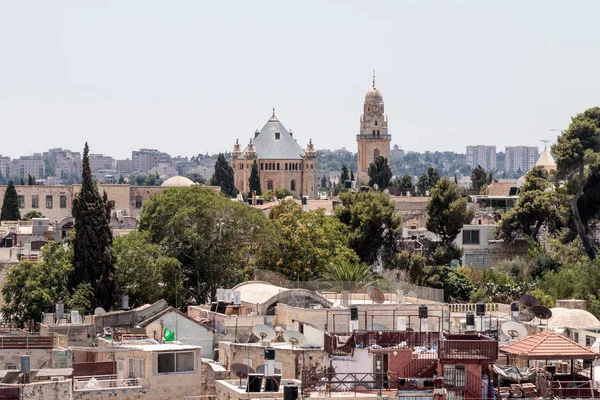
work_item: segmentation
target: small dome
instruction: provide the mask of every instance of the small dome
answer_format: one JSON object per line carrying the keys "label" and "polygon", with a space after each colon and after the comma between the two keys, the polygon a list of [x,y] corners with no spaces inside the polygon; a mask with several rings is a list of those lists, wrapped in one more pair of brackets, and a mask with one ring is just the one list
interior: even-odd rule
{"label": "small dome", "polygon": [[370,87],[365,96],[365,102],[368,103],[378,103],[383,101],[383,97],[381,92],[380,91],[380,90],[375,87]]}
{"label": "small dome", "polygon": [[555,308],[551,308],[552,316],[548,321],[548,327],[552,329],[563,328],[577,328],[600,329],[600,321],[588,311],[579,309],[570,309],[559,307]]}
{"label": "small dome", "polygon": [[182,176],[174,176],[164,181],[161,185],[163,187],[184,187],[191,186],[195,184],[193,181],[186,177]]}

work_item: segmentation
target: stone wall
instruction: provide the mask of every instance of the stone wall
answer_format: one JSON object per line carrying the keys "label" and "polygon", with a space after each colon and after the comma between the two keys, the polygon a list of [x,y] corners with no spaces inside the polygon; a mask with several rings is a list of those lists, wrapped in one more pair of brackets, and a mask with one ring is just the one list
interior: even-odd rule
{"label": "stone wall", "polygon": [[37,400],[59,400],[70,399],[72,394],[72,381],[69,379],[62,381],[47,381],[37,382],[22,386],[22,392],[21,399],[24,400],[28,399]]}
{"label": "stone wall", "polygon": [[93,324],[73,324],[51,325],[41,324],[40,333],[43,335],[47,334],[51,332],[64,335],[67,337],[69,347],[70,346],[87,346],[90,340],[94,338],[96,332]]}
{"label": "stone wall", "polygon": [[31,349],[27,350],[23,349],[4,349],[0,351],[0,369],[7,369],[6,367],[7,363],[14,364],[18,367],[20,366],[20,355],[30,355],[31,369],[38,369],[46,362],[45,366],[48,368],[52,367],[53,349]]}

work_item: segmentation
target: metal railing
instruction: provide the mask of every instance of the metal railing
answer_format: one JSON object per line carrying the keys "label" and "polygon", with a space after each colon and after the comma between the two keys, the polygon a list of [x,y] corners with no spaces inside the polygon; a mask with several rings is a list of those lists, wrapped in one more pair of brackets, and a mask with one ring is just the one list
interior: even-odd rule
{"label": "metal railing", "polygon": [[352,333],[324,333],[324,351],[333,355],[349,355],[353,354],[355,348],[363,348],[376,345],[382,347],[415,347],[422,346],[430,348],[438,345],[441,335],[437,332],[390,331],[355,331]]}
{"label": "metal railing", "polygon": [[144,383],[144,378],[119,378],[115,375],[99,375],[97,376],[78,377],[73,379],[73,384],[74,390],[83,391],[121,388],[141,388]]}
{"label": "metal railing", "polygon": [[498,342],[495,340],[482,335],[468,335],[462,334],[460,335],[450,335],[444,340],[440,340],[438,348],[438,358],[444,362],[465,361],[476,361],[480,363],[492,363],[496,361],[498,357]]}
{"label": "metal railing", "polygon": [[26,336],[0,336],[0,350],[19,349],[50,349],[54,348],[54,337],[50,336],[36,336],[28,335]]}

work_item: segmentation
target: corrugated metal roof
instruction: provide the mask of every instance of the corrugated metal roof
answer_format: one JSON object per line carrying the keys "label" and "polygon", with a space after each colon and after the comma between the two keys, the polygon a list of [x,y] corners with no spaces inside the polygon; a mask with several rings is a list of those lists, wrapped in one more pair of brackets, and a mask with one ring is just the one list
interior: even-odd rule
{"label": "corrugated metal roof", "polygon": [[[299,160],[303,158],[304,154],[303,149],[281,123],[274,114],[267,122],[256,137],[252,141],[259,159],[288,159]],[[241,156],[243,157],[247,150],[247,146]],[[279,139],[277,139],[277,133],[279,133]]]}
{"label": "corrugated metal roof", "polygon": [[552,359],[557,360],[580,359],[596,359],[599,355],[587,348],[559,334],[552,331],[544,331],[535,335],[527,337],[515,343],[504,346],[500,350],[505,353],[528,359]]}

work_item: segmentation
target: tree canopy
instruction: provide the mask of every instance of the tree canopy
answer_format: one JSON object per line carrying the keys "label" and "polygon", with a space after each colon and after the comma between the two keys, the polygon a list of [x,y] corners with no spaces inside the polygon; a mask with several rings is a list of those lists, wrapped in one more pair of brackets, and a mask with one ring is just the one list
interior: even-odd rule
{"label": "tree canopy", "polygon": [[344,184],[344,182],[350,179],[349,176],[348,168],[344,163],[341,168],[340,183]]}
{"label": "tree canopy", "polygon": [[477,167],[473,169],[471,175],[472,189],[478,191],[480,191],[487,183],[487,176],[485,171],[479,164]]}
{"label": "tree canopy", "polygon": [[105,191],[104,196],[100,196],[96,183],[93,179],[89,162],[89,149],[86,142],[84,149],[82,164],[82,184],[80,192],[76,195],[73,201],[72,212],[74,218],[75,235],[73,239],[73,263],[74,269],[71,279],[70,287],[75,290],[81,284],[91,284],[95,291],[92,301],[93,308],[100,306],[107,309],[111,308],[116,299],[114,276],[114,262],[111,249],[112,243],[112,233],[110,227],[110,208]]}
{"label": "tree canopy", "polygon": [[373,187],[377,184],[378,190],[382,191],[386,189],[388,186],[392,176],[392,172],[389,166],[387,159],[382,156],[378,156],[370,165],[368,169],[369,181],[369,186]]}
{"label": "tree canopy", "polygon": [[20,219],[20,215],[18,197],[14,184],[12,180],[9,180],[7,188],[4,197],[1,211],[0,216],[0,220],[5,221],[17,221]]}
{"label": "tree canopy", "polygon": [[233,169],[226,160],[225,156],[221,152],[218,157],[214,167],[214,173],[211,179],[210,184],[213,186],[220,186],[222,192],[226,195],[230,197],[236,197],[238,193],[234,180],[234,173]]}
{"label": "tree canopy", "polygon": [[467,208],[467,199],[461,197],[462,189],[447,178],[442,178],[432,190],[430,199],[427,205],[427,216],[426,226],[428,230],[437,234],[444,246],[450,246],[458,235],[464,224],[470,223],[474,215],[474,211]]}
{"label": "tree canopy", "polygon": [[258,195],[259,197],[262,193],[259,173],[258,164],[256,160],[257,159],[255,159],[252,165],[252,167],[249,179],[249,183],[250,195],[253,191],[256,192],[257,197]]}
{"label": "tree canopy", "polygon": [[395,208],[388,195],[376,191],[341,193],[340,198],[343,204],[335,210],[337,218],[349,228],[349,244],[358,255],[361,261],[371,265],[381,261],[385,267],[389,267],[394,261],[396,249],[396,235],[401,229],[401,217],[395,213]]}
{"label": "tree canopy", "polygon": [[200,305],[208,299],[216,297],[216,288],[222,286],[231,287],[244,279],[246,268],[255,265],[261,252],[274,243],[271,226],[262,211],[231,200],[227,197],[211,189],[195,185],[195,186],[167,189],[163,194],[155,195],[144,205],[139,224],[139,231],[148,231],[152,242],[160,246],[168,256],[176,258],[180,262],[182,280],[187,296],[192,298]]}

